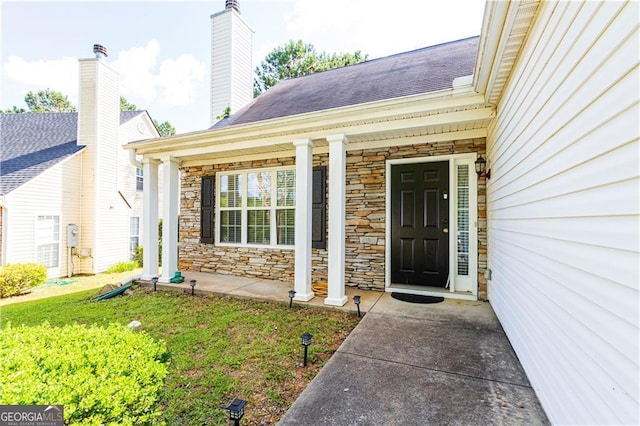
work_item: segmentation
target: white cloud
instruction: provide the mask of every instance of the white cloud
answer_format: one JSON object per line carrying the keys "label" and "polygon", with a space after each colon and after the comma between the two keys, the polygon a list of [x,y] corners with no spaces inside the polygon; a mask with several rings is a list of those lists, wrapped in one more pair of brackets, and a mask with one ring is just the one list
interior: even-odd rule
{"label": "white cloud", "polygon": [[[438,1],[406,0],[395,2],[376,0],[323,0],[322,2],[299,0],[295,2],[294,12],[285,17],[288,32],[292,38],[300,38],[306,42],[312,42],[318,50],[330,52],[349,52],[360,50],[374,58],[479,34],[484,2],[475,0]],[[314,40],[322,40],[322,43],[314,43]]]}
{"label": "white cloud", "polygon": [[[140,108],[148,109],[153,106],[169,108],[186,106],[193,101],[197,91],[203,83],[206,75],[206,66],[191,55],[184,54],[174,58],[169,58],[159,61],[161,49],[157,40],[152,40],[143,47],[134,47],[118,53],[117,59],[107,62],[120,73],[120,93]],[[10,82],[14,91],[19,90],[22,96],[29,91],[41,90],[47,88],[58,91],[68,96],[72,103],[77,105],[79,85],[78,58],[64,57],[60,59],[49,60],[29,61],[17,56],[10,56],[3,66],[6,79]]]}
{"label": "white cloud", "polygon": [[14,56],[10,56],[7,61],[3,64],[3,69],[6,77],[13,83],[19,86],[23,97],[29,91],[36,91],[48,88],[52,90],[58,91],[68,96],[72,103],[77,104],[79,86],[78,79],[78,58],[65,57],[53,60],[27,61],[20,57]]}
{"label": "white cloud", "polygon": [[200,84],[204,81],[206,73],[204,64],[191,55],[184,54],[175,59],[167,59],[161,64],[159,76],[159,84],[162,90],[160,101],[167,106],[185,106],[192,102],[196,94],[196,90]]}
{"label": "white cloud", "polygon": [[112,64],[120,73],[121,92],[123,96],[138,100],[146,106],[157,102],[166,107],[183,107],[192,101],[199,85],[204,81],[206,68],[204,64],[191,55],[184,54],[175,59],[169,58],[158,64],[158,58],[160,54],[160,45],[156,40],[152,40],[144,47],[135,47],[118,53],[118,59]]}

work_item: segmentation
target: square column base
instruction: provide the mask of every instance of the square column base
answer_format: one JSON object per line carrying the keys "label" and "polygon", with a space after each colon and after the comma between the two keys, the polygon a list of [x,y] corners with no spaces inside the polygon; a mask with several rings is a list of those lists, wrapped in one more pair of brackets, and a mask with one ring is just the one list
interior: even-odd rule
{"label": "square column base", "polygon": [[346,295],[341,298],[326,298],[324,299],[324,303],[325,305],[338,306],[344,306],[346,303],[348,299]]}
{"label": "square column base", "polygon": [[305,302],[309,301],[315,297],[315,294],[312,292],[305,294],[300,293],[296,293],[295,297],[292,299],[295,301]]}

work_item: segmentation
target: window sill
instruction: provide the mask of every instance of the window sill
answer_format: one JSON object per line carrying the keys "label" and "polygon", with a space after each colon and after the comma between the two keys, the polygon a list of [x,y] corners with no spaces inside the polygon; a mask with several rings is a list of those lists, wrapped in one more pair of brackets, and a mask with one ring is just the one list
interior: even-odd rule
{"label": "window sill", "polygon": [[294,250],[296,245],[273,245],[251,244],[225,243],[224,242],[216,242],[214,246],[225,247],[245,248],[258,249],[281,250]]}

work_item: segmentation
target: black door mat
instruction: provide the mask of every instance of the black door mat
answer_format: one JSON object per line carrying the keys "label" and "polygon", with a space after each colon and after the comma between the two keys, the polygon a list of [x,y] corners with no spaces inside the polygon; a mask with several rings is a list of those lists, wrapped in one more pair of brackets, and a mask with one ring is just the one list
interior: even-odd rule
{"label": "black door mat", "polygon": [[412,303],[425,304],[439,303],[444,301],[444,297],[429,296],[401,293],[395,293],[395,292],[391,294],[391,297],[397,300],[408,302]]}

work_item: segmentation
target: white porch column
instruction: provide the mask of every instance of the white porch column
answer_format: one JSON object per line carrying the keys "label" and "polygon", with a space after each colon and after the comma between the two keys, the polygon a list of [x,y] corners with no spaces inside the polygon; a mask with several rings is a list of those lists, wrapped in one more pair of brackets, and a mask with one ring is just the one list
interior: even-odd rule
{"label": "white porch column", "polygon": [[314,294],[311,288],[312,270],[311,262],[312,248],[312,151],[314,144],[310,138],[294,139],[293,143],[296,148],[296,195],[295,218],[295,273],[294,290],[296,291],[295,300],[306,301],[313,299]]}
{"label": "white porch column", "polygon": [[348,141],[346,135],[342,134],[331,135],[326,138],[329,143],[329,200],[328,223],[328,295],[323,302],[328,305],[343,306],[347,300],[345,293],[345,234],[346,194],[346,145]]}
{"label": "white porch column", "polygon": [[158,167],[159,161],[147,158],[143,158],[143,213],[142,222],[143,230],[142,234],[143,260],[143,265],[142,280],[149,280],[153,277],[158,275],[159,268],[158,267]]}
{"label": "white porch column", "polygon": [[178,251],[178,223],[179,201],[179,177],[178,160],[172,157],[162,158],[163,168],[163,212],[162,216],[163,220],[162,251],[162,275],[160,279],[161,282],[169,282],[170,279],[178,269],[177,263]]}

